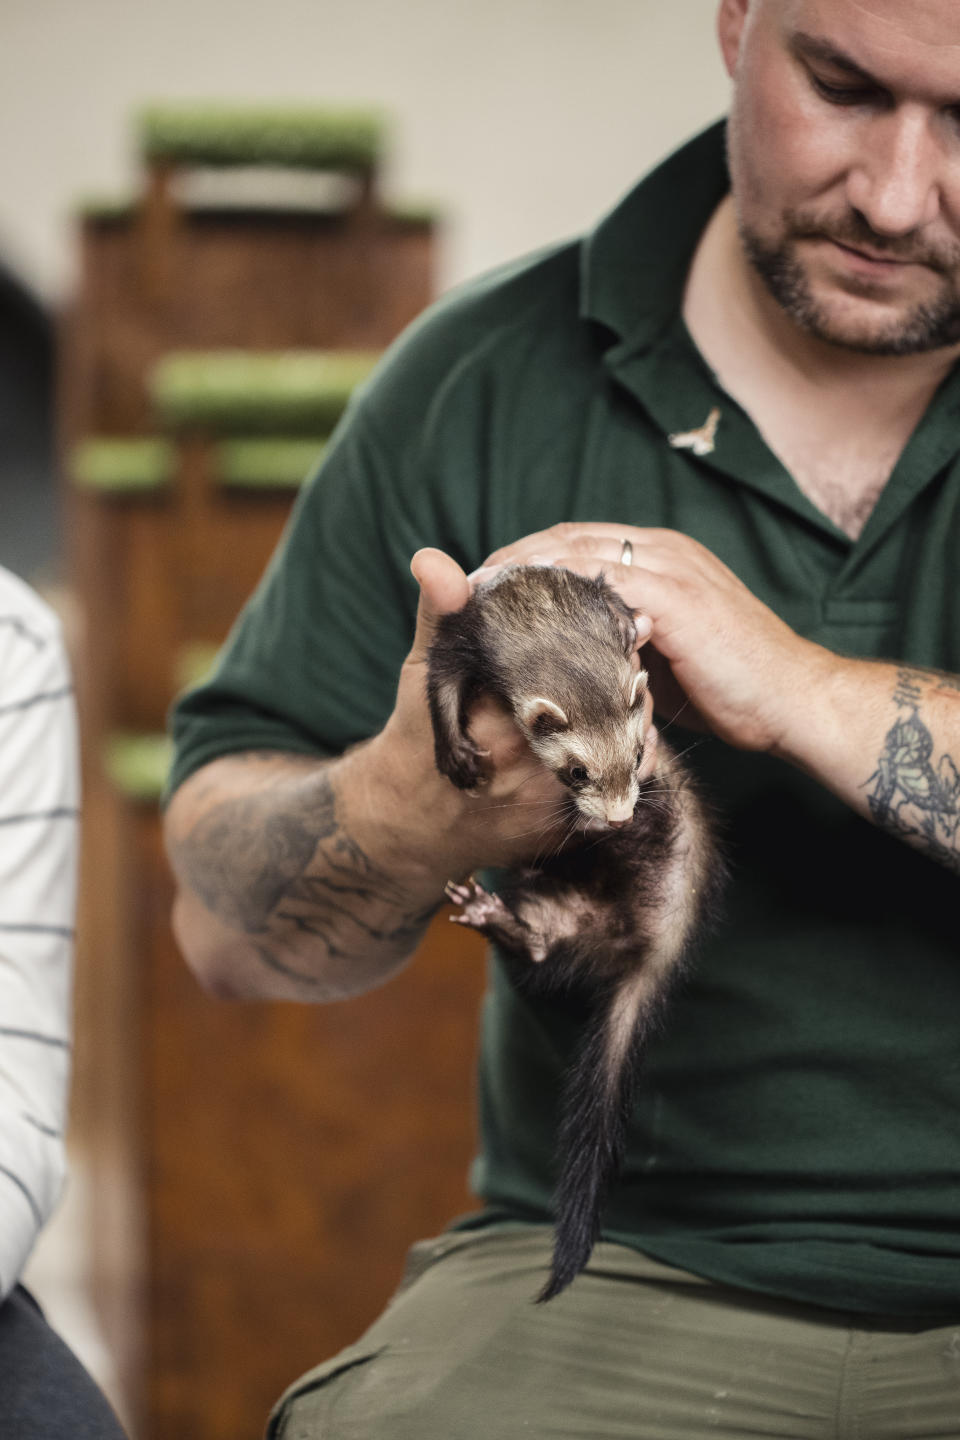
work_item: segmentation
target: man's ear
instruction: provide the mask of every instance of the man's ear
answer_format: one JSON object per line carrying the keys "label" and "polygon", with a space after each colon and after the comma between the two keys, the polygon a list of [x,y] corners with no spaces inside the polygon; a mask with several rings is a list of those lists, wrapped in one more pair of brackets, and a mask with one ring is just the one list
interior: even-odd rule
{"label": "man's ear", "polygon": [[753,0],[721,0],[717,18],[717,32],[721,51],[728,74],[733,77],[735,72],[748,11]]}

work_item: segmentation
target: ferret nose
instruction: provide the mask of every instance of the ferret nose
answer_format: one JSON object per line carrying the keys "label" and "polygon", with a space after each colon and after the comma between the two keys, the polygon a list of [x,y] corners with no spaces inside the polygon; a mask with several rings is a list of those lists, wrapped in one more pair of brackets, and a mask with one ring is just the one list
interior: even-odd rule
{"label": "ferret nose", "polygon": [[629,793],[622,793],[618,795],[611,795],[605,798],[603,807],[604,813],[604,819],[607,825],[613,828],[624,828],[631,823],[634,811],[634,805],[631,801]]}

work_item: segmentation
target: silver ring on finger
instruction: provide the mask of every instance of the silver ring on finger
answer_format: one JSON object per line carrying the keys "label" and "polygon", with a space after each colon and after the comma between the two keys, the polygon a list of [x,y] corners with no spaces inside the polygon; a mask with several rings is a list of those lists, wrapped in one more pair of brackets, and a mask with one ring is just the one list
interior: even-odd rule
{"label": "silver ring on finger", "polygon": [[619,561],[620,565],[627,566],[632,565],[633,553],[633,546],[629,539],[623,539]]}

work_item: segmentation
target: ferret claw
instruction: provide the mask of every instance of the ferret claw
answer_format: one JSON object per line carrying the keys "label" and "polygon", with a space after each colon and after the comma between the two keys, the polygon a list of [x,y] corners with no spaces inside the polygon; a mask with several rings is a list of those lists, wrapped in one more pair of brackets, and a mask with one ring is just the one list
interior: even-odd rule
{"label": "ferret claw", "polygon": [[483,932],[490,933],[490,927],[499,924],[515,925],[516,921],[499,897],[486,891],[482,885],[471,876],[464,884],[448,882],[445,891],[447,898],[460,907],[460,913],[450,917],[453,922],[468,925]]}

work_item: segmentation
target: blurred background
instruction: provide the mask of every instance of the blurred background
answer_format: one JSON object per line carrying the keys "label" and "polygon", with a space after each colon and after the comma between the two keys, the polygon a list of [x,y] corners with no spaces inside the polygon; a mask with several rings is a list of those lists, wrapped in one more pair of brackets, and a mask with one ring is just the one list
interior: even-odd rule
{"label": "blurred background", "polygon": [[104,1385],[136,1440],[257,1440],[271,1402],[297,1374],[355,1337],[392,1293],[409,1243],[471,1206],[466,1177],[473,1143],[472,1064],[483,949],[438,923],[410,970],[384,992],[318,1012],[291,1006],[233,1007],[201,995],[176,953],[168,928],[170,889],[160,849],[157,804],[165,763],[162,719],[174,693],[203,669],[272,550],[295,495],[351,390],[390,339],[437,294],[499,263],[590,227],[657,159],[724,111],[728,89],[714,40],[715,0],[484,0],[349,0],[164,0],[1,0],[0,34],[0,562],[45,592],[65,617],[74,654],[84,735],[85,837],[76,995],[77,1041],[69,1191],[27,1275],[57,1325]]}

